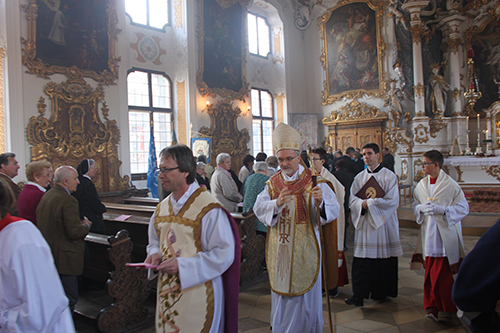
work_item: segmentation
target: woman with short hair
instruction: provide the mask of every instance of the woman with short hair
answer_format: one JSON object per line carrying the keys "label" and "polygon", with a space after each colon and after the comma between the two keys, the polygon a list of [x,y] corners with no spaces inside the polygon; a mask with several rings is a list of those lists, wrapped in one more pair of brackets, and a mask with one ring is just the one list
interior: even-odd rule
{"label": "woman with short hair", "polygon": [[36,161],[27,164],[25,172],[28,181],[25,185],[19,196],[17,204],[17,212],[18,216],[30,221],[37,225],[36,210],[39,203],[42,197],[46,192],[46,189],[49,185],[51,180],[52,164],[47,161]]}

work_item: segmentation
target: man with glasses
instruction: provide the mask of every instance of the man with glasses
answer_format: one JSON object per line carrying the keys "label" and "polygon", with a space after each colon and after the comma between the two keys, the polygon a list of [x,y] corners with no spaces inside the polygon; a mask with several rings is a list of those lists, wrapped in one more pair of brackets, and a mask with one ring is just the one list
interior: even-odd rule
{"label": "man with glasses", "polygon": [[421,226],[420,233],[411,262],[411,269],[418,270],[425,268],[424,297],[424,307],[427,312],[427,317],[438,322],[438,312],[456,312],[457,308],[452,300],[452,291],[454,280],[453,275],[458,273],[459,267],[465,255],[462,233],[461,220],[469,213],[469,207],[462,189],[451,177],[441,170],[443,163],[443,156],[438,150],[432,150],[424,153],[422,166],[426,177],[421,180],[414,191],[414,200],[413,207],[417,223]]}
{"label": "man with glasses", "polygon": [[330,223],[338,217],[340,208],[334,193],[327,181],[319,177],[317,186],[313,187],[311,171],[300,164],[299,152],[302,135],[290,126],[280,123],[273,132],[273,145],[281,170],[270,178],[262,192],[258,195],[254,208],[257,218],[268,227],[266,251],[266,260],[272,293],[271,325],[274,332],[306,332],[323,332],[323,315],[321,285],[321,257],[318,224]]}
{"label": "man with glasses", "polygon": [[352,223],[355,228],[354,255],[352,266],[352,275],[353,297],[344,299],[347,305],[363,306],[365,298],[371,298],[377,301],[384,301],[388,296],[397,298],[398,288],[398,256],[403,255],[399,237],[399,223],[397,215],[397,210],[399,203],[398,179],[394,173],[380,164],[380,147],[374,143],[369,143],[363,146],[364,161],[368,168],[359,173],[355,178],[351,187],[350,198],[350,203]]}
{"label": "man with glasses", "polygon": [[161,150],[160,159],[159,178],[164,189],[171,192],[158,206],[150,221],[146,264],[158,265],[155,269],[159,272],[155,327],[157,332],[175,331],[188,332],[237,332],[240,252],[240,241],[235,223],[228,211],[203,187],[198,186],[195,181],[196,166],[191,149],[184,145],[175,145]]}

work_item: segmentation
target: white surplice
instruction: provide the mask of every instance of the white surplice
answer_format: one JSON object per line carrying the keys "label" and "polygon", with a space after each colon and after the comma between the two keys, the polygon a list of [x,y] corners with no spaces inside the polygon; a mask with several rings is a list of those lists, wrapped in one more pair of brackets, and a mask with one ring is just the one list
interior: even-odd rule
{"label": "white surplice", "polygon": [[[462,233],[461,221],[469,212],[469,206],[463,192],[458,184],[448,175],[441,169],[435,184],[430,184],[430,178],[429,176],[421,180],[414,191],[414,199],[413,207],[417,223],[422,224],[421,231],[416,247],[415,253],[421,253],[424,257],[448,257],[450,266],[456,263],[465,256],[465,250],[463,242]],[[445,207],[445,215],[425,215],[416,208],[420,204],[424,204],[429,201],[439,205]],[[416,262],[412,262],[411,269],[422,269],[421,263]]]}
{"label": "white surplice", "polygon": [[[351,216],[355,232],[354,257],[377,259],[395,257],[403,255],[399,237],[399,223],[397,215],[397,210],[399,203],[399,194],[398,181],[396,175],[388,169],[384,167],[377,172],[369,173],[367,168],[356,176],[351,187],[350,202]],[[371,177],[375,177],[378,183],[385,192],[384,197],[367,199],[368,208],[363,216],[362,214],[362,204],[363,200],[356,196],[358,192],[366,183]]]}
{"label": "white surplice", "polygon": [[[323,313],[322,304],[321,277],[322,271],[320,266],[318,278],[313,287],[306,293],[300,296],[282,296],[271,291],[272,303],[270,323],[274,333],[318,333],[323,332]],[[277,199],[271,200],[267,183],[265,188],[258,196],[253,209],[257,218],[267,226],[272,227],[277,223],[277,216],[280,210],[277,205]],[[326,215],[326,219],[321,218],[321,224],[330,223],[338,217],[340,208],[339,204],[334,193],[326,183],[320,183],[317,185],[321,188],[323,195],[323,200],[319,208],[324,208]],[[316,211],[314,199],[310,205],[311,209],[312,219],[318,243],[320,242],[317,222]],[[290,177],[283,173],[282,174],[285,181],[292,181],[297,180],[299,175],[304,171],[304,167],[299,164],[299,171]]]}
{"label": "white surplice", "polygon": [[[224,328],[224,294],[221,275],[233,264],[235,248],[234,237],[230,226],[230,222],[225,212],[220,208],[214,208],[207,213],[201,220],[201,243],[203,251],[197,253],[196,257],[186,258],[178,257],[179,276],[182,289],[186,289],[206,282],[212,280],[214,295],[214,315],[210,333],[223,332]],[[155,217],[154,213],[150,220],[148,233],[149,235],[149,243],[147,247],[148,257],[154,253],[160,253],[159,246],[159,238],[154,225]],[[192,183],[187,190],[178,201],[171,197],[171,204],[176,215],[198,187],[197,183]]]}
{"label": "white surplice", "polygon": [[0,332],[61,332],[68,333],[75,332],[73,321],[69,307],[69,303],[62,286],[59,275],[56,269],[50,248],[40,232],[32,222],[25,220],[9,223],[0,233]]}

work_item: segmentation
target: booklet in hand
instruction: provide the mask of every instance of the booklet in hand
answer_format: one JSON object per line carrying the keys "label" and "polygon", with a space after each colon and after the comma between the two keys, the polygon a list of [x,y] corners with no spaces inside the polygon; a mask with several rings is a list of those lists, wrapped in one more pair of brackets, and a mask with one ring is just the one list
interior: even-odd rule
{"label": "booklet in hand", "polygon": [[356,194],[356,196],[363,200],[371,198],[382,198],[385,194],[385,192],[381,187],[375,178],[375,177],[372,176],[365,184]]}
{"label": "booklet in hand", "polygon": [[160,265],[155,265],[147,263],[126,263],[126,266],[139,268],[148,269],[155,269]]}

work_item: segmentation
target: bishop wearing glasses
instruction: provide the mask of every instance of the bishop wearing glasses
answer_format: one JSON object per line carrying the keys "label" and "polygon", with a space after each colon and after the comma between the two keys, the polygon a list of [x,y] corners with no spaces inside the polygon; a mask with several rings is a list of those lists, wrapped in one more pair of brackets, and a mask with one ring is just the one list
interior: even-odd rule
{"label": "bishop wearing glasses", "polygon": [[280,123],[273,132],[273,144],[281,170],[268,180],[263,191],[258,195],[254,208],[257,218],[268,227],[266,251],[266,261],[272,293],[271,324],[273,332],[295,332],[299,333],[323,332],[323,315],[321,281],[321,252],[318,225],[330,223],[338,217],[340,208],[331,184],[319,176],[317,185],[313,187],[311,171],[303,166],[300,162],[299,149],[302,135],[287,124]]}

